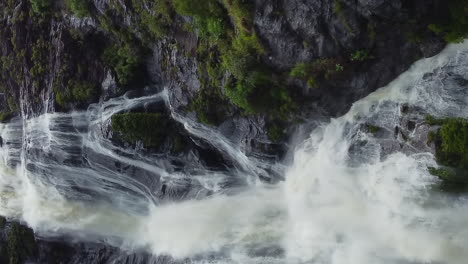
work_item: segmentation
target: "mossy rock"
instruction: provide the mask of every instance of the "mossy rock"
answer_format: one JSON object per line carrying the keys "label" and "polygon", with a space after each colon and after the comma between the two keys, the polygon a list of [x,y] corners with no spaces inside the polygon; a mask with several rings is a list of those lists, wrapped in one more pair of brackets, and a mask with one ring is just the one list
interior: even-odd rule
{"label": "mossy rock", "polygon": [[439,177],[443,181],[452,185],[468,186],[468,120],[461,118],[450,118],[438,119],[431,117],[425,118],[429,124],[436,125],[441,125],[437,133],[432,133],[430,138],[436,147],[436,161],[444,167],[438,169],[430,168],[429,172],[434,175]]}
{"label": "mossy rock", "polygon": [[169,123],[167,117],[160,113],[122,113],[113,115],[111,119],[112,123],[112,130],[117,133],[121,138],[130,143],[136,144],[138,141],[142,141],[145,147],[151,148],[155,148],[160,146],[167,134],[169,126]]}
{"label": "mossy rock", "polygon": [[175,122],[165,113],[120,113],[112,116],[111,121],[111,126],[118,139],[119,139],[134,145],[141,141],[147,149],[156,149],[161,150],[164,144],[168,147],[167,151],[176,154],[183,152],[187,147],[190,144],[185,135],[180,132],[183,128]]}

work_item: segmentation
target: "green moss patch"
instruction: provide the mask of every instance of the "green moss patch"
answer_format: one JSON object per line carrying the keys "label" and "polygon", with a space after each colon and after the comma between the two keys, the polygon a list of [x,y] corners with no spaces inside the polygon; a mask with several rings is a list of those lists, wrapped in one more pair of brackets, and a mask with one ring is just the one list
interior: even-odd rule
{"label": "green moss patch", "polygon": [[86,17],[91,15],[90,8],[90,4],[88,0],[65,0],[64,2],[66,6],[75,16],[80,17]]}
{"label": "green moss patch", "polygon": [[180,133],[182,127],[172,121],[169,116],[161,113],[120,113],[112,116],[111,121],[111,127],[117,138],[132,144],[135,144],[141,141],[146,148],[157,149],[161,147],[164,142],[169,142],[171,148],[168,150],[172,153],[176,154],[184,151],[190,143],[184,135]]}
{"label": "green moss patch", "polygon": [[86,81],[69,80],[65,88],[66,89],[62,91],[57,89],[55,91],[56,100],[57,104],[62,107],[66,107],[69,103],[83,103],[90,102],[97,96],[99,92],[97,86],[97,85],[91,83]]}
{"label": "green moss patch", "polygon": [[427,117],[428,123],[435,125],[440,125],[440,129],[431,135],[431,140],[436,144],[436,161],[444,167],[437,169],[431,168],[430,172],[444,181],[452,184],[456,184],[466,186],[468,183],[468,120],[461,118],[454,118],[436,119],[432,117]]}
{"label": "green moss patch", "polygon": [[380,131],[382,129],[379,127],[374,125],[368,124],[366,124],[366,128],[368,132],[374,134]]}
{"label": "green moss patch", "polygon": [[313,62],[301,63],[296,64],[290,71],[289,75],[294,78],[306,81],[310,88],[319,88],[321,82],[335,78],[342,72],[344,71],[344,67],[337,59],[329,58],[322,58],[314,61]]}
{"label": "green moss patch", "polygon": [[141,140],[145,146],[150,148],[159,147],[168,133],[169,123],[165,115],[157,113],[123,113],[112,116],[112,130],[118,133],[124,140],[134,144]]}

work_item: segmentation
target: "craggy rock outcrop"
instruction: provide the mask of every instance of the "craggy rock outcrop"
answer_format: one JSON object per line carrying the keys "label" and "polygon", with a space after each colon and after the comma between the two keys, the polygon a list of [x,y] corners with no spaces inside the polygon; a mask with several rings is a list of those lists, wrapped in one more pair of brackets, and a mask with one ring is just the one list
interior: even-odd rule
{"label": "craggy rock outcrop", "polygon": [[[345,74],[336,79],[331,80],[319,89],[308,89],[306,85],[300,84],[303,94],[311,97],[310,101],[316,103],[331,116],[337,116],[346,112],[351,103],[386,84],[408,68],[411,63],[420,58],[434,56],[444,47],[444,42],[432,33],[426,30],[427,25],[438,17],[444,16],[444,1],[349,1],[313,0],[273,1],[257,0],[254,21],[259,34],[270,49],[264,60],[279,70],[288,70],[299,62],[310,62],[320,58],[335,58],[343,64]],[[367,50],[372,57],[362,62],[351,61],[350,56],[358,50]]]}

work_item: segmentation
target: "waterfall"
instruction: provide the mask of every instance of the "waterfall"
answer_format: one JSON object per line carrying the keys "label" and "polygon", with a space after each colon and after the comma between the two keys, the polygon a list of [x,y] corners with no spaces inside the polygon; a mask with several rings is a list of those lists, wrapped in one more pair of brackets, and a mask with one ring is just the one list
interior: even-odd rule
{"label": "waterfall", "polygon": [[[468,200],[466,195],[452,195],[436,191],[437,179],[427,172],[427,166],[436,166],[434,158],[415,131],[424,127],[423,121],[426,114],[438,116],[468,116],[468,87],[457,80],[468,79],[468,42],[450,46],[433,58],[422,59],[391,83],[355,103],[348,113],[316,128],[305,141],[296,146],[293,162],[286,167],[284,180],[272,185],[255,179],[267,176],[270,170],[282,170],[283,166],[249,156],[214,129],[171,111],[173,119],[182,124],[189,134],[208,143],[234,164],[233,168],[217,171],[192,163],[189,170],[178,170],[172,161],[180,158],[149,154],[115,145],[104,133],[112,114],[133,109],[149,103],[162,102],[171,110],[165,90],[157,95],[130,99],[124,96],[91,106],[87,111],[68,113],[49,113],[27,120],[16,120],[0,126],[3,144],[0,150],[0,215],[24,221],[35,229],[41,237],[67,235],[86,241],[102,241],[129,250],[144,250],[156,255],[166,255],[193,263],[311,263],[315,264],[410,263],[428,263],[463,264],[468,258]],[[403,138],[394,130],[408,114],[401,110],[406,104],[415,109],[409,116],[420,123]],[[182,199],[163,199],[161,188],[163,184],[175,192],[179,189],[189,189]],[[381,128],[377,134],[369,133],[365,128],[369,123]]]}

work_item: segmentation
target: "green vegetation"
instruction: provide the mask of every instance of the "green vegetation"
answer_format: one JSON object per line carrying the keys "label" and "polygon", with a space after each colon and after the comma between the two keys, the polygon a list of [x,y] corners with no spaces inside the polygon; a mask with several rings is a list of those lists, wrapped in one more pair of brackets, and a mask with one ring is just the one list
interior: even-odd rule
{"label": "green vegetation", "polygon": [[48,43],[41,35],[36,41],[32,47],[31,52],[31,62],[33,66],[30,69],[30,74],[34,81],[33,82],[34,86],[38,87],[40,82],[44,79],[44,74],[46,73],[47,61],[48,52],[50,48]]}
{"label": "green vegetation", "polygon": [[32,10],[37,14],[43,15],[49,12],[52,6],[52,0],[30,0]]}
{"label": "green vegetation", "polygon": [[140,29],[143,33],[146,33],[149,38],[155,39],[164,37],[167,33],[168,27],[173,21],[173,12],[171,2],[166,0],[153,1],[147,2],[145,6],[143,1],[137,0],[132,0],[132,6],[134,11],[138,16],[139,21],[137,21]]}
{"label": "green vegetation", "polygon": [[445,19],[439,23],[431,24],[428,27],[430,30],[444,37],[447,42],[454,43],[460,42],[464,39],[468,37],[468,2],[465,0],[447,0],[448,3],[450,15],[448,19]]}
{"label": "green vegetation", "polygon": [[335,66],[335,70],[336,72],[340,72],[344,71],[344,66],[343,66],[340,64],[336,64]]}
{"label": "green vegetation", "polygon": [[374,134],[380,131],[382,129],[379,127],[374,125],[368,124],[366,124],[366,128],[368,132]]}
{"label": "green vegetation", "polygon": [[137,45],[132,45],[131,42],[126,42],[121,44],[113,44],[108,46],[105,50],[103,56],[105,62],[115,71],[119,84],[123,85],[127,85],[135,79],[137,72],[137,70],[141,67],[143,54],[141,48]]}
{"label": "green vegetation", "polygon": [[430,125],[439,125],[440,127],[437,133],[428,136],[436,145],[436,158],[438,163],[444,167],[438,169],[430,168],[429,171],[433,174],[441,178],[443,181],[464,186],[468,184],[468,120],[461,118],[450,118],[438,119],[428,116],[426,119]]}
{"label": "green vegetation", "polygon": [[200,122],[210,125],[218,125],[225,120],[227,114],[226,107],[222,107],[228,103],[220,92],[220,87],[216,87],[206,86],[198,93],[192,102],[190,106],[190,110],[195,111]]}
{"label": "green vegetation", "polygon": [[66,0],[64,1],[67,8],[76,16],[82,18],[82,17],[86,17],[91,15],[90,8],[88,0]]}
{"label": "green vegetation", "polygon": [[[247,1],[239,0],[224,0],[220,1],[212,0],[173,0],[175,11],[179,14],[193,17],[193,23],[191,27],[195,29],[202,40],[198,49],[198,59],[206,69],[199,70],[208,81],[202,81],[202,89],[192,104],[191,108],[196,110],[198,116],[202,122],[211,123],[217,123],[207,113],[206,108],[201,104],[207,102],[214,102],[224,96],[247,114],[267,113],[273,116],[280,116],[284,118],[296,107],[285,85],[275,81],[275,74],[261,62],[260,57],[265,51],[253,28],[251,10]],[[222,84],[218,81],[224,78],[226,71],[230,73],[224,85],[224,93],[215,90]],[[226,113],[225,108],[216,113]],[[222,107],[218,103],[215,107]]]}
{"label": "green vegetation", "polygon": [[274,142],[280,142],[285,136],[284,127],[276,123],[272,123],[274,124],[270,124],[267,128],[267,134],[269,139]]}
{"label": "green vegetation", "polygon": [[441,126],[448,122],[451,119],[449,118],[435,118],[434,116],[428,115],[425,118],[426,123],[432,126],[437,125],[437,126]]}
{"label": "green vegetation", "polygon": [[442,126],[439,131],[439,134],[441,141],[440,147],[437,150],[437,159],[442,165],[468,170],[468,122],[464,119],[456,118],[452,118],[447,120]]}
{"label": "green vegetation", "polygon": [[66,86],[64,91],[59,91],[58,89],[54,89],[57,104],[65,108],[67,104],[76,102],[81,103],[89,102],[96,97],[98,93],[97,86],[87,81],[69,80]]}
{"label": "green vegetation", "polygon": [[124,113],[120,114],[116,114],[112,116],[112,130],[120,135],[120,137],[126,141],[134,144],[140,141],[148,148],[155,148],[160,146],[168,132],[169,121],[167,117],[158,113]]}
{"label": "green vegetation", "polygon": [[362,62],[368,60],[374,59],[374,55],[373,57],[369,52],[370,51],[364,50],[358,50],[351,54],[350,58],[352,62],[353,61]]}
{"label": "green vegetation", "polygon": [[336,14],[342,14],[343,10],[344,10],[343,3],[339,0],[334,0],[333,3],[333,13]]}
{"label": "green vegetation", "polygon": [[332,78],[337,76],[340,72],[344,71],[344,67],[340,64],[334,59],[328,58],[323,58],[315,61],[311,63],[300,63],[294,66],[291,70],[289,75],[294,78],[299,79],[306,81],[310,88],[318,88],[320,83],[321,82]]}
{"label": "green vegetation", "polygon": [[215,0],[174,0],[173,3],[176,12],[181,15],[193,17],[195,26],[198,30],[199,35],[203,37],[210,37],[214,39],[218,39],[226,32],[225,28],[227,27],[226,23],[225,14],[223,7],[221,3]]}

